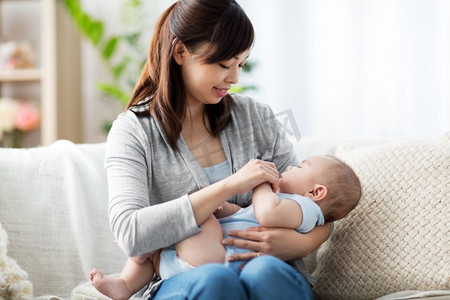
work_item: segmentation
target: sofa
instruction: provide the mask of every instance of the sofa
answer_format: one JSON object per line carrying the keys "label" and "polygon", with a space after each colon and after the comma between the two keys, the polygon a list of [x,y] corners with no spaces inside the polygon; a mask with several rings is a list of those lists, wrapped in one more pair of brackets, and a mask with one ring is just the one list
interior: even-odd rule
{"label": "sofa", "polygon": [[[333,234],[317,251],[306,258],[307,266],[318,281],[314,289],[317,299],[410,299],[415,298],[450,299],[450,131],[430,140],[379,141],[365,140],[344,140],[304,137],[293,143],[300,159],[316,154],[334,154],[352,166],[361,179],[363,195],[359,205],[345,219],[335,222]],[[126,259],[125,255],[114,245],[107,214],[107,184],[103,165],[105,144],[75,144],[63,139],[48,146],[24,149],[12,149],[0,148],[0,299],[108,299],[95,291],[89,281],[89,271],[95,267],[107,273],[119,273]]]}

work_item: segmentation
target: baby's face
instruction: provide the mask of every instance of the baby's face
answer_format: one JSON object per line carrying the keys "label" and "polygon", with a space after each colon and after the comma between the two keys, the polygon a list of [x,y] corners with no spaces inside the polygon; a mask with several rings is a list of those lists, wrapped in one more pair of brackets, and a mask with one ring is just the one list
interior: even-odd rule
{"label": "baby's face", "polygon": [[321,176],[324,172],[325,169],[331,158],[323,156],[311,156],[303,161],[297,166],[289,166],[286,171],[281,174],[279,192],[286,193],[294,194],[298,194],[304,196],[308,196],[307,194],[312,191],[315,184],[322,184],[320,181]]}

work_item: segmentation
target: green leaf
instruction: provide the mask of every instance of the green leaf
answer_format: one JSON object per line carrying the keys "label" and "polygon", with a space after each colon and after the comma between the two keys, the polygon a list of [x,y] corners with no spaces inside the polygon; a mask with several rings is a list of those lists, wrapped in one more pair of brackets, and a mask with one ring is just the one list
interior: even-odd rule
{"label": "green leaf", "polygon": [[90,19],[89,29],[88,36],[94,45],[98,45],[102,39],[103,35],[104,27],[103,23],[99,21],[94,21]]}
{"label": "green leaf", "polygon": [[135,8],[139,8],[141,5],[141,0],[129,0],[128,2],[128,6],[129,5]]}
{"label": "green leaf", "polygon": [[124,107],[127,105],[130,98],[131,93],[126,92],[121,89],[115,85],[104,83],[97,83],[97,88],[102,91],[106,94],[119,101]]}
{"label": "green leaf", "polygon": [[243,71],[246,72],[251,72],[252,70],[256,65],[256,63],[254,62],[247,61],[243,67]]}
{"label": "green leaf", "polygon": [[127,66],[132,60],[131,57],[125,57],[122,61],[122,62],[112,68],[112,71],[114,78],[118,79],[123,72]]}
{"label": "green leaf", "polygon": [[77,11],[77,5],[79,8],[79,1],[75,0],[64,0],[64,3],[69,12],[71,16],[74,16],[76,9]]}
{"label": "green leaf", "polygon": [[257,89],[256,86],[255,86],[251,85],[253,86],[234,86],[228,91],[231,93],[241,93],[248,90],[255,90]]}
{"label": "green leaf", "polygon": [[105,60],[108,60],[114,53],[116,49],[117,45],[120,40],[120,37],[116,36],[114,36],[107,41],[106,44],[103,49],[102,54],[102,55]]}
{"label": "green leaf", "polygon": [[110,120],[105,120],[104,122],[103,120],[102,128],[105,133],[108,133],[110,130],[112,126],[112,123],[114,123]]}
{"label": "green leaf", "polygon": [[104,26],[102,22],[95,20],[82,10],[79,0],[64,0],[64,4],[66,5],[67,10],[74,21],[76,25],[80,30],[83,35],[84,35],[96,46],[98,45],[103,36],[103,32]]}
{"label": "green leaf", "polygon": [[122,37],[124,38],[124,39],[129,45],[137,47],[139,43],[139,39],[141,35],[141,33],[139,32],[133,32],[135,33],[128,34]]}

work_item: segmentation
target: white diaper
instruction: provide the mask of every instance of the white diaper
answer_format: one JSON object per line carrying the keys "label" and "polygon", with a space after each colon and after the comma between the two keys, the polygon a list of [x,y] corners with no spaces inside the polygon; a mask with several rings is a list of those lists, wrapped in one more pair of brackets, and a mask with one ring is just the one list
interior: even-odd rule
{"label": "white diaper", "polygon": [[174,248],[167,248],[162,250],[161,254],[160,265],[160,275],[161,279],[167,279],[181,273],[189,271],[195,269],[195,267],[182,258],[177,255]]}
{"label": "white diaper", "polygon": [[[160,275],[161,279],[167,279],[181,273],[189,271],[195,269],[196,267],[177,255],[174,248],[167,248],[161,251],[160,270]],[[226,267],[230,268],[237,273],[241,272],[240,271],[240,266],[246,261],[240,261],[228,262],[228,257],[232,255],[249,252],[249,250],[232,247],[226,247],[226,255],[224,263]]]}

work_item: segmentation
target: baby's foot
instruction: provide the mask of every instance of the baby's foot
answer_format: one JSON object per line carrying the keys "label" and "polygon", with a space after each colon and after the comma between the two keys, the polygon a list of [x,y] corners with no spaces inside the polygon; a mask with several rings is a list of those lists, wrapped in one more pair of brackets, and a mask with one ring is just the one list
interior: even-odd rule
{"label": "baby's foot", "polygon": [[90,273],[90,279],[93,285],[98,291],[107,296],[113,299],[121,300],[122,299],[128,299],[132,296],[132,292],[128,288],[126,284],[122,278],[105,275],[101,272],[94,268]]}

